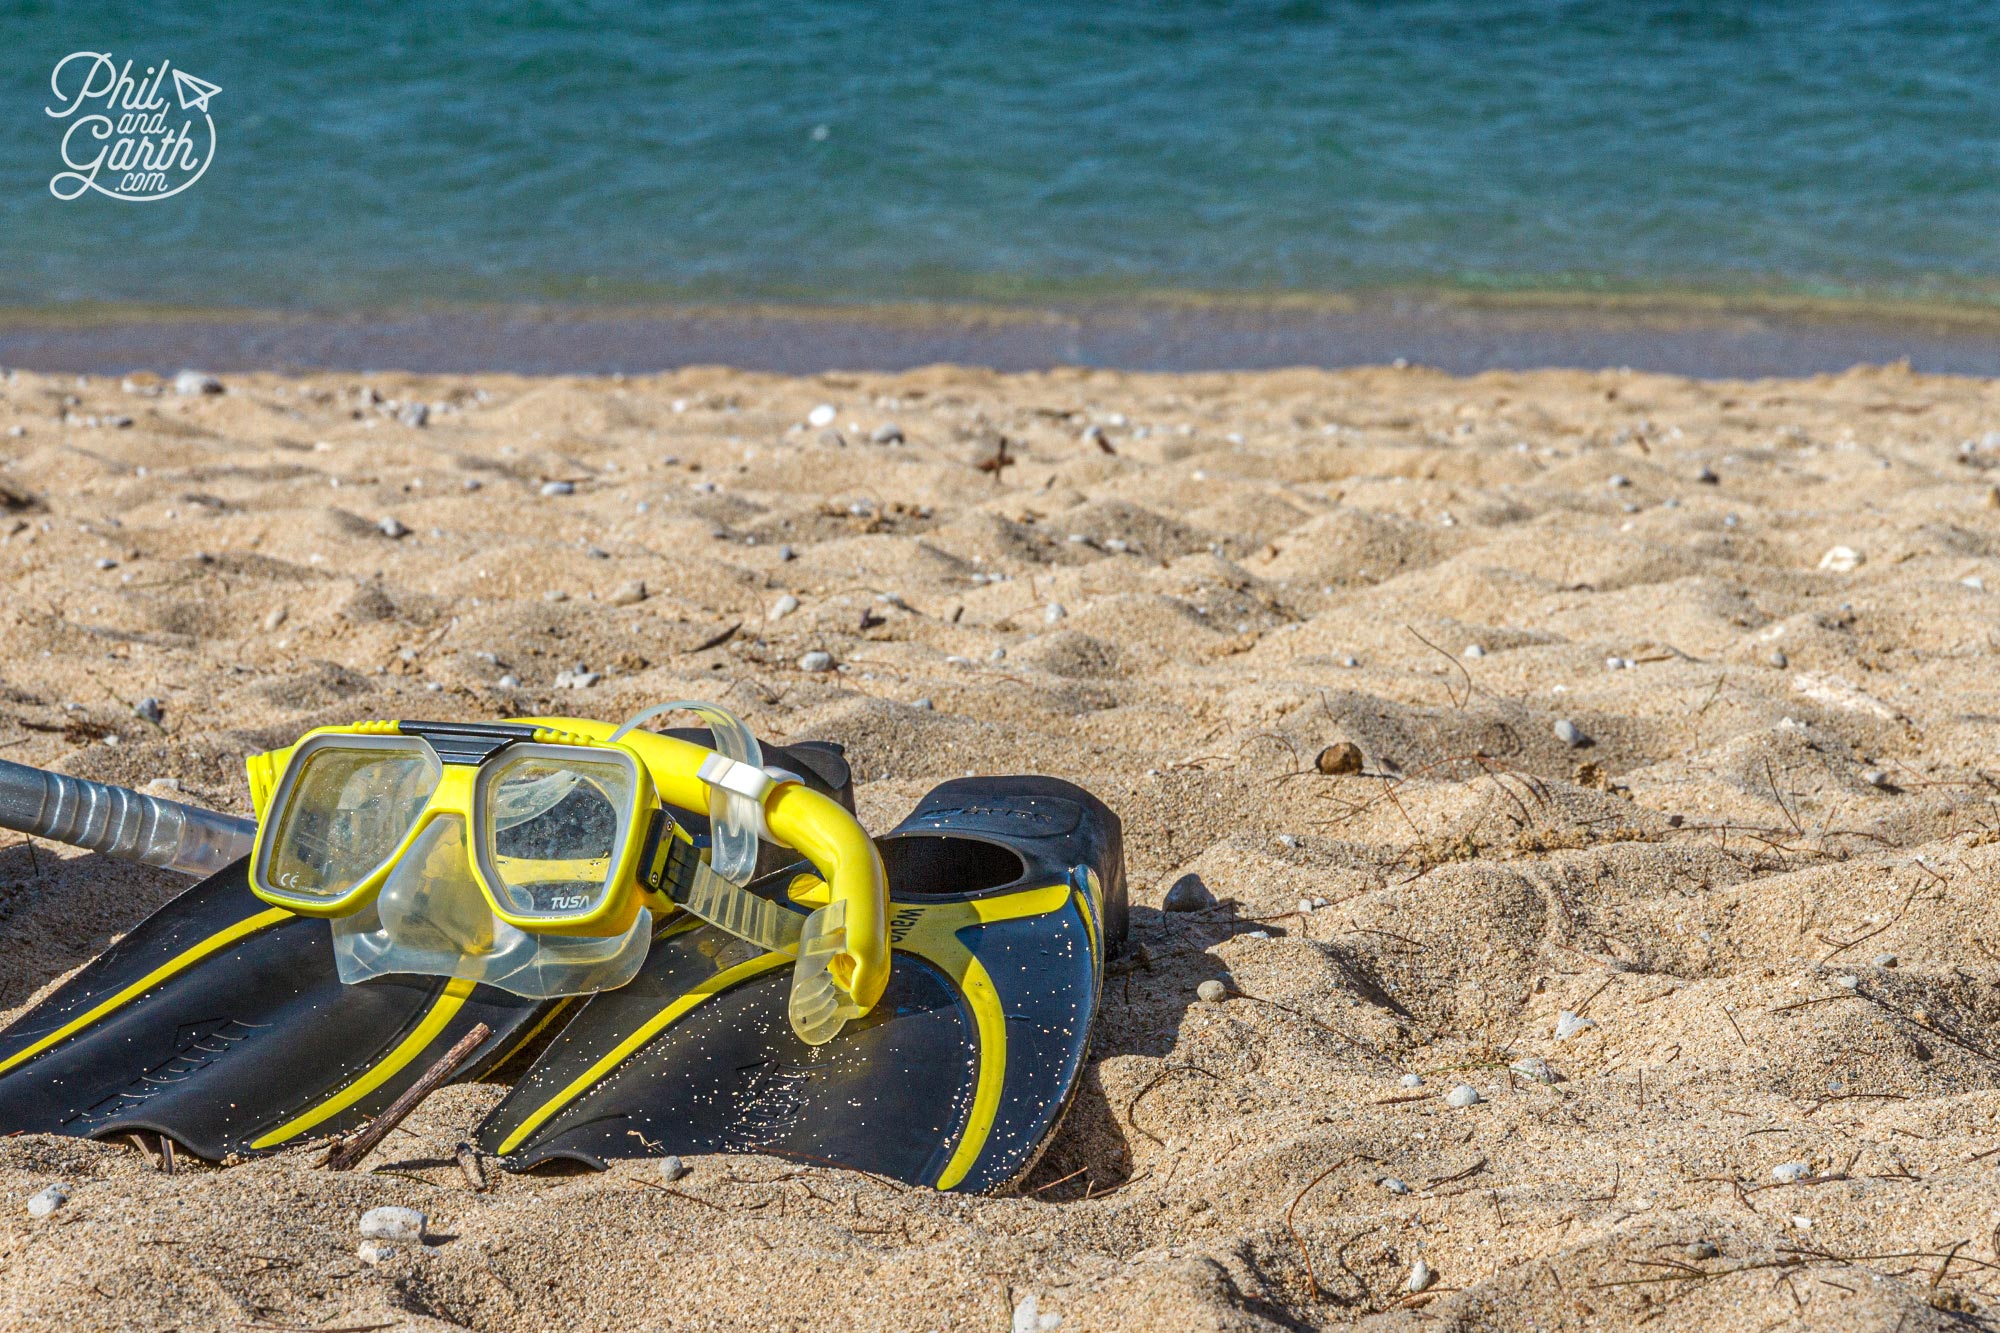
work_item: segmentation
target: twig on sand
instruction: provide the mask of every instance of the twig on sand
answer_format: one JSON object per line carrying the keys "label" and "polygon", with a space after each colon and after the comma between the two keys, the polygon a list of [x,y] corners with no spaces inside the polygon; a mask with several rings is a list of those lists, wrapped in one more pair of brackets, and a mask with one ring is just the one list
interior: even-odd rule
{"label": "twig on sand", "polygon": [[450,1077],[472,1052],[492,1035],[489,1025],[480,1023],[462,1037],[387,1109],[358,1131],[337,1141],[328,1155],[326,1166],[335,1171],[351,1170],[427,1096]]}
{"label": "twig on sand", "polygon": [[1318,1174],[1292,1200],[1285,1213],[1285,1226],[1300,1250],[1306,1269],[1309,1297],[1315,1304],[1320,1298],[1320,1293],[1309,1250],[1294,1224],[1294,1212],[1308,1193],[1335,1171],[1348,1164],[1350,1159],[1344,1157]]}

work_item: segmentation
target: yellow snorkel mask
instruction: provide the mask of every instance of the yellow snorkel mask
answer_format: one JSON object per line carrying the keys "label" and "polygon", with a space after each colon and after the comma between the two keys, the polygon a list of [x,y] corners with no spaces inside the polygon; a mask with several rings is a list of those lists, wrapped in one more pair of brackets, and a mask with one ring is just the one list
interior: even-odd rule
{"label": "yellow snorkel mask", "polygon": [[[672,702],[646,711],[619,727],[577,719],[528,719],[498,723],[365,722],[313,730],[292,746],[247,760],[259,827],[248,873],[253,892],[274,906],[331,920],[340,978],[349,984],[383,974],[416,973],[471,979],[535,999],[582,994],[621,986],[637,972],[651,944],[655,916],[682,908],[761,947],[796,958],[789,1014],[794,1028],[807,1042],[822,1043],[879,1000],[889,974],[885,877],[875,846],[848,811],[785,773],[764,768],[759,743],[738,718],[714,705]],[[789,846],[811,861],[829,888],[828,902],[807,915],[748,891],[761,839]],[[695,711],[709,727],[715,749],[635,728],[647,718],[676,709]],[[673,807],[707,814],[711,832],[703,848],[673,816]]]}

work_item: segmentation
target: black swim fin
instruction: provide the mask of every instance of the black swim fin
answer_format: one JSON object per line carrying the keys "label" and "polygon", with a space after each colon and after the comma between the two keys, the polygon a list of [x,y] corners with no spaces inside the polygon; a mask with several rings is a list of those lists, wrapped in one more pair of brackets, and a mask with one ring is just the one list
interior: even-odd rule
{"label": "black swim fin", "polygon": [[[0,1133],[35,1132],[104,1138],[137,1130],[160,1134],[211,1161],[268,1151],[299,1139],[346,1131],[382,1110],[479,1022],[493,1031],[458,1072],[472,1078],[495,1067],[578,1005],[575,1000],[532,1000],[471,982],[424,976],[388,976],[346,986],[338,978],[328,921],[292,915],[253,896],[241,861],[173,899],[0,1034]],[[851,781],[837,746],[767,746],[768,762],[787,768],[851,808]],[[706,730],[673,733],[706,745]],[[705,819],[683,819],[700,831]]]}
{"label": "black swim fin", "polygon": [[[886,995],[823,1047],[803,1044],[786,1019],[791,959],[763,952],[690,917],[669,925],[632,983],[590,998],[479,1130],[479,1145],[518,1169],[563,1157],[602,1167],[609,1158],[716,1152],[761,1152],[847,1166],[941,1189],[992,1193],[1016,1183],[1036,1162],[1073,1096],[1099,1002],[1104,958],[1126,933],[1126,894],[1120,821],[1101,801],[1069,783],[1041,777],[993,777],[945,782],[879,844],[888,874],[894,967]],[[798,865],[751,887],[807,911],[816,881]]]}

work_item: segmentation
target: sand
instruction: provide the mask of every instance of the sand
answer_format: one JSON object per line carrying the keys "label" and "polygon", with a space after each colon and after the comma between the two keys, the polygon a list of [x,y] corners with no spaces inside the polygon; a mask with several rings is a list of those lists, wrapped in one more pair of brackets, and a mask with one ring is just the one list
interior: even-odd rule
{"label": "sand", "polygon": [[[1379,1328],[1925,1329],[2000,1322],[2000,938],[1989,885],[2000,855],[1996,609],[2000,607],[2000,385],[1885,368],[1801,381],[1700,382],[1628,373],[1441,374],[1420,369],[1177,376],[955,370],[790,379],[708,369],[633,380],[231,375],[218,395],[20,373],[0,386],[3,754],[244,811],[241,757],[316,724],[370,717],[622,716],[671,696],[715,697],[774,738],[844,742],[867,824],[886,828],[934,782],[969,772],[1055,772],[1087,785],[1123,815],[1134,901],[1132,955],[1114,969],[1087,1079],[1069,1120],[1019,1197],[961,1199],[761,1157],[705,1158],[669,1193],[651,1164],[466,1187],[450,1154],[500,1089],[447,1088],[356,1174],[318,1170],[314,1150],[166,1176],[129,1143],[0,1139],[0,1321],[10,1328],[934,1329]],[[0,1005],[17,1007],[175,892],[174,877],[10,840],[0,851]],[[436,1239],[364,1265],[355,1219],[383,1203],[427,1210]],[[1209,910],[1163,913],[1166,889],[1195,874],[1217,901]],[[1345,740],[1363,771],[1322,775],[1315,756]],[[55,1180],[73,1197],[44,1221],[22,1204]]]}

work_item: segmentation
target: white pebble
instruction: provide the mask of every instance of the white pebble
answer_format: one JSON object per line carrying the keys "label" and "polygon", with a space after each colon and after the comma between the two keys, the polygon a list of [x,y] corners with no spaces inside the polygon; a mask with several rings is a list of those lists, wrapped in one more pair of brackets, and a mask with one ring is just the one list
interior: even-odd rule
{"label": "white pebble", "polygon": [[1629,478],[1622,474],[1614,474],[1608,478],[1608,485],[1614,489],[1630,487],[1631,483]]}
{"label": "white pebble", "polygon": [[1463,1109],[1479,1104],[1483,1099],[1478,1090],[1467,1084],[1461,1084],[1452,1088],[1447,1094],[1445,1100],[1447,1104],[1455,1108]]}
{"label": "white pebble", "polygon": [[1067,614],[1066,608],[1059,603],[1050,603],[1044,609],[1044,619],[1046,623],[1053,624],[1065,618]]}
{"label": "white pebble", "polygon": [[1196,989],[1197,998],[1203,1002],[1213,1004],[1223,1003],[1228,998],[1228,989],[1224,983],[1215,979],[1208,979],[1201,982]]}
{"label": "white pebble", "polygon": [[356,1250],[356,1257],[365,1264],[375,1266],[392,1257],[396,1252],[396,1247],[383,1241],[372,1239],[362,1240]]}
{"label": "white pebble", "polygon": [[884,423],[876,428],[869,437],[872,443],[879,444],[899,444],[904,442],[905,438],[904,434],[900,427],[894,423]]}
{"label": "white pebble", "polygon": [[807,424],[814,428],[824,428],[830,426],[836,418],[837,414],[836,408],[832,405],[823,403],[814,407],[807,415]]}
{"label": "white pebble", "polygon": [[30,1216],[38,1218],[46,1217],[67,1203],[70,1197],[70,1187],[63,1183],[56,1183],[48,1186],[30,1197],[26,1202],[26,1210]]}
{"label": "white pebble", "polygon": [[1572,748],[1582,747],[1587,738],[1580,728],[1570,719],[1559,719],[1554,724],[1553,731],[1556,738]]}
{"label": "white pebble", "polygon": [[1475,643],[1465,647],[1462,655],[1467,658],[1476,659],[1482,658],[1487,655],[1487,651],[1482,645]]}
{"label": "white pebble", "polygon": [[1062,1316],[1053,1312],[1047,1313],[1040,1312],[1038,1297],[1031,1292],[1014,1309],[1011,1333],[1049,1333],[1062,1325]]}
{"label": "white pebble", "polygon": [[1855,549],[1845,545],[1836,545],[1828,550],[1819,561],[1818,568],[1825,571],[1840,573],[1851,573],[1866,561],[1866,557]]}
{"label": "white pebble", "polygon": [[359,1220],[359,1230],[364,1237],[394,1242],[420,1243],[424,1239],[428,1224],[427,1215],[416,1209],[398,1206],[381,1206],[364,1211]]}
{"label": "white pebble", "polygon": [[180,396],[197,396],[223,393],[223,386],[220,380],[212,375],[185,368],[177,374],[173,382],[174,392]]}
{"label": "white pebble", "polygon": [[789,562],[796,559],[796,553],[794,549],[790,544],[780,546],[777,553],[780,560],[785,562]]}
{"label": "white pebble", "polygon": [[643,581],[633,580],[621,584],[610,593],[607,599],[608,604],[614,606],[622,606],[638,604],[646,600],[648,596],[648,591]]}
{"label": "white pebble", "polygon": [[798,662],[800,669],[809,672],[818,673],[831,671],[834,667],[834,659],[830,653],[820,650],[814,650],[803,655]]}
{"label": "white pebble", "polygon": [[928,696],[914,700],[910,706],[914,709],[925,711],[930,711],[934,710],[934,703]]}
{"label": "white pebble", "polygon": [[575,487],[572,482],[564,480],[553,480],[544,483],[540,489],[540,493],[546,497],[554,497],[567,496],[574,493]]}
{"label": "white pebble", "polygon": [[1844,974],[1833,979],[1836,985],[1848,990],[1858,990],[1860,983],[1860,978],[1853,974]]}
{"label": "white pebble", "polygon": [[1899,964],[1899,956],[1892,952],[1885,952],[1875,956],[1872,961],[1872,965],[1879,968],[1896,968]]}
{"label": "white pebble", "polygon": [[1546,1060],[1538,1056],[1529,1056],[1513,1063],[1510,1068],[1516,1073],[1545,1084],[1553,1084],[1558,1081],[1556,1073],[1548,1064]]}
{"label": "white pebble", "polygon": [[377,525],[378,530],[385,536],[391,539],[399,539],[409,534],[409,529],[398,519],[392,516],[381,518]]}
{"label": "white pebble", "polygon": [[520,683],[518,677],[511,673],[507,673],[500,676],[497,682],[498,688],[509,689],[519,688]]}
{"label": "white pebble", "polygon": [[1796,1183],[1808,1177],[1812,1173],[1808,1163],[1801,1161],[1794,1161],[1779,1164],[1771,1170],[1773,1178],[1780,1183]]}
{"label": "white pebble", "polygon": [[156,697],[148,696],[140,700],[134,708],[135,713],[148,722],[158,725],[163,721],[164,709],[162,702]]}
{"label": "white pebble", "polygon": [[1412,1089],[1424,1086],[1424,1081],[1421,1075],[1413,1072],[1402,1075],[1399,1080],[1399,1086]]}
{"label": "white pebble", "polygon": [[1276,839],[1280,844],[1288,849],[1296,849],[1300,844],[1299,840],[1295,835],[1287,834],[1279,834]]}
{"label": "white pebble", "polygon": [[1890,777],[1884,770],[1874,769],[1863,773],[1864,780],[1868,785],[1879,788],[1890,786]]}
{"label": "white pebble", "polygon": [[1413,1265],[1406,1283],[1406,1289],[1412,1293],[1420,1293],[1430,1288],[1436,1282],[1436,1275],[1425,1261],[1419,1259]]}
{"label": "white pebble", "polygon": [[1389,1192],[1396,1195],[1406,1195],[1410,1193],[1410,1187],[1401,1179],[1391,1176],[1385,1176],[1379,1182],[1380,1186]]}
{"label": "white pebble", "polygon": [[660,1174],[669,1183],[677,1181],[692,1173],[690,1169],[678,1155],[668,1155],[660,1160]]}
{"label": "white pebble", "polygon": [[798,609],[801,603],[795,595],[786,593],[776,600],[767,611],[767,620],[773,622],[781,620]]}

